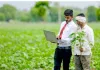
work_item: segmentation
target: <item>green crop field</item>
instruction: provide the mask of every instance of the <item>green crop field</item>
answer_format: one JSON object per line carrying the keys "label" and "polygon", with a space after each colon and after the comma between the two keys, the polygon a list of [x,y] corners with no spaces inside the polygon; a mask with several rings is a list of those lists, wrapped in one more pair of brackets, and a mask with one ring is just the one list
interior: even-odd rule
{"label": "green crop field", "polygon": [[[28,24],[27,23],[23,24],[12,24],[2,23],[4,24],[0,24],[0,70],[53,70],[53,63],[54,51],[56,47],[56,44],[53,44],[47,41],[46,40],[44,36],[43,30],[46,29],[44,30],[49,30],[55,32],[57,34],[58,30],[59,32],[59,26],[61,25],[57,24],[42,24],[44,23],[38,24],[30,24],[32,23]],[[95,45],[92,49],[92,54],[93,52],[92,57],[91,68],[95,68],[95,70],[100,70],[100,23],[90,23],[92,24],[88,24],[94,29],[95,39]],[[74,64],[73,57],[72,57],[70,65],[70,69],[73,70],[74,70]]]}

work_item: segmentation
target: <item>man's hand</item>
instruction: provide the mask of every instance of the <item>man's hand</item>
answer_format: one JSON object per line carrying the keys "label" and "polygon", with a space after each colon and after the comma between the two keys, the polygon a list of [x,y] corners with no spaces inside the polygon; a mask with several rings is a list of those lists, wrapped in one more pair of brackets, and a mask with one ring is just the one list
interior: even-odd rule
{"label": "man's hand", "polygon": [[60,38],[56,37],[57,40]]}

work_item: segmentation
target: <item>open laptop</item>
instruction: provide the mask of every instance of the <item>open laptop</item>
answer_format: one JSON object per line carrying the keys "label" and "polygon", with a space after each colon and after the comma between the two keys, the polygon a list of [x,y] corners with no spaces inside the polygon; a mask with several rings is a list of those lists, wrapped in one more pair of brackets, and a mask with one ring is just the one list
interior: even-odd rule
{"label": "open laptop", "polygon": [[46,40],[54,43],[57,43],[57,41],[55,33],[50,31],[44,30],[43,29]]}

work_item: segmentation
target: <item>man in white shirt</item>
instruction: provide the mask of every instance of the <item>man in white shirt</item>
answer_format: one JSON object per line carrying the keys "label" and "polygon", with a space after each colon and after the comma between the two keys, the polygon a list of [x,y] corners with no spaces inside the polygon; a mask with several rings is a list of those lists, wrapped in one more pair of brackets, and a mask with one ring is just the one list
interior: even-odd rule
{"label": "man in white shirt", "polygon": [[60,70],[61,64],[62,60],[63,62],[63,70],[69,70],[69,66],[70,60],[72,54],[71,49],[71,38],[69,36],[71,33],[72,35],[73,31],[74,33],[77,26],[76,25],[73,21],[73,11],[74,10],[68,9],[66,10],[65,10],[64,14],[66,21],[63,21],[61,24],[60,30],[57,37],[58,41],[58,44],[56,50],[55,48],[54,62],[54,70]]}
{"label": "man in white shirt", "polygon": [[76,18],[75,18],[77,22],[78,26],[77,31],[78,32],[84,31],[85,34],[83,38],[84,39],[83,46],[82,47],[76,46],[74,46],[74,52],[75,58],[74,56],[75,62],[75,70],[90,70],[90,58],[92,53],[91,52],[91,48],[92,46],[90,45],[94,45],[94,34],[92,28],[87,25],[86,23],[86,19],[84,14],[83,13],[79,13],[81,14],[78,14]]}

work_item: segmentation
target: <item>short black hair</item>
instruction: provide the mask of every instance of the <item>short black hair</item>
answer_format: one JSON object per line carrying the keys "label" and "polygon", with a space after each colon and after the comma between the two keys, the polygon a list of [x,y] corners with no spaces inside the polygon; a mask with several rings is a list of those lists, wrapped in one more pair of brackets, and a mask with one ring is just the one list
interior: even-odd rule
{"label": "short black hair", "polygon": [[85,17],[84,13],[81,13],[76,16],[80,16]]}
{"label": "short black hair", "polygon": [[64,15],[67,16],[73,16],[73,10],[69,9],[67,9],[64,11]]}

